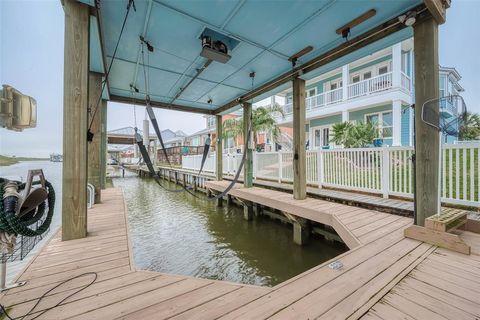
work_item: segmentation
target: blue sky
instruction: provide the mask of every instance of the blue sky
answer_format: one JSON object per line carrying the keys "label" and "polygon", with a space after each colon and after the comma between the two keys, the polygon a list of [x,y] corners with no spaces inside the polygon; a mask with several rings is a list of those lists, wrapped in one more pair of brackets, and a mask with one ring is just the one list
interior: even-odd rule
{"label": "blue sky", "polygon": [[[37,128],[18,133],[0,129],[0,154],[27,156],[47,156],[52,152],[62,152],[63,117],[62,113],[63,95],[63,60],[64,14],[59,0],[0,0],[0,83],[12,85],[24,93],[36,98],[38,106],[38,115]],[[478,12],[480,12],[480,0],[455,0],[448,11],[446,24],[440,27],[440,65],[454,67],[462,74],[461,84],[466,89],[463,94],[469,110],[480,112],[480,62],[478,58],[480,54],[480,36],[478,32]],[[203,116],[162,110],[156,110],[161,127],[192,133],[205,127]],[[132,125],[132,108],[128,105],[110,103],[108,113],[108,128],[112,129]],[[137,109],[137,119],[143,119],[144,115],[143,107]]]}

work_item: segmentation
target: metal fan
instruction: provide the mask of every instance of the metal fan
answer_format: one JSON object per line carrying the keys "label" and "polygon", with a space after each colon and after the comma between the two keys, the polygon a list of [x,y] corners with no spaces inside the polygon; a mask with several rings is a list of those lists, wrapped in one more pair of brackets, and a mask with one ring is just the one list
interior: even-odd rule
{"label": "metal fan", "polygon": [[444,143],[448,136],[458,136],[460,132],[465,124],[466,106],[463,98],[459,95],[450,95],[441,98],[428,100],[422,105],[421,119],[424,123],[438,130],[439,134],[439,159],[438,190],[438,209],[437,216],[441,213],[441,168],[443,153],[442,151]]}

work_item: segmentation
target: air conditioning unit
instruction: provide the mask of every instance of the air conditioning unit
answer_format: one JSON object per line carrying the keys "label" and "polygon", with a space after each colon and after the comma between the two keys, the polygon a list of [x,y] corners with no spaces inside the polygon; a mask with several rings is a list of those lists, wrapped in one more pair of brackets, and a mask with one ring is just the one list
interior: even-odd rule
{"label": "air conditioning unit", "polygon": [[9,85],[3,85],[3,89],[0,92],[0,127],[6,128],[10,130],[19,131],[29,128],[35,128],[37,119],[37,108],[35,99],[22,93]]}

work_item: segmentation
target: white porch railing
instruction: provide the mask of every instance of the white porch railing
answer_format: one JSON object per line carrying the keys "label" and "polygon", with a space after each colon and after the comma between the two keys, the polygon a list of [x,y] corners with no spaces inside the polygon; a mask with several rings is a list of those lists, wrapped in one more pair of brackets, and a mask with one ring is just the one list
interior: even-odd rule
{"label": "white porch railing", "polygon": [[[318,108],[323,107],[327,105],[336,103],[342,101],[343,95],[343,88],[338,88],[338,89],[327,91],[311,97],[305,98],[305,106],[307,111]],[[288,103],[283,106],[284,113],[287,115],[293,113],[293,103]]]}
{"label": "white porch railing", "polygon": [[[393,88],[393,72],[389,72],[372,78],[360,81],[356,83],[348,84],[347,92],[348,92],[347,100],[352,99]],[[306,110],[309,111],[342,101],[343,101],[343,87],[333,90],[327,91],[305,99]],[[402,72],[401,73],[400,78],[401,84],[401,88],[408,92],[411,92],[411,80],[409,76]],[[288,103],[283,106],[285,116],[293,113],[293,103]]]}
{"label": "white porch railing", "polygon": [[376,76],[372,78],[348,85],[348,98],[355,98],[361,96],[388,89],[392,87],[392,72],[391,72]]}
{"label": "white porch railing", "polygon": [[[380,148],[338,149],[306,151],[307,184],[320,187],[329,187],[380,194],[386,197],[392,196],[413,197],[413,166],[411,160],[413,147],[384,147]],[[480,142],[469,144],[459,144],[445,145],[443,150],[442,171],[442,201],[447,203],[458,204],[480,207]],[[264,179],[282,182],[291,182],[293,178],[293,156],[291,152],[264,152],[254,153],[253,164],[254,178]],[[235,174],[241,160],[242,154],[224,154],[223,159],[224,174]],[[184,169],[198,170],[201,162],[201,155],[195,156],[183,156],[182,165]],[[215,169],[215,155],[210,155],[204,167],[204,171],[213,173]]]}

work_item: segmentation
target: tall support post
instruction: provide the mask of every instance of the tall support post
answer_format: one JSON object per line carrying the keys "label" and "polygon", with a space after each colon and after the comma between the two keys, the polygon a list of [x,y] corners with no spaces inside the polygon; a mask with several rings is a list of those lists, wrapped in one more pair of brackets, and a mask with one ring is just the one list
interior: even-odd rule
{"label": "tall support post", "polygon": [[107,143],[108,145],[107,134],[107,101],[102,99],[101,106],[101,110],[98,112],[101,112],[101,119],[102,121],[101,128],[101,181],[100,186],[101,184],[101,189],[106,189],[107,165],[107,154],[108,150]]}
{"label": "tall support post", "polygon": [[293,193],[294,199],[301,200],[306,198],[306,163],[305,130],[305,119],[306,115],[305,106],[305,80],[298,78],[294,78],[293,83],[293,162]]}
{"label": "tall support post", "polygon": [[[421,119],[422,107],[425,102],[439,97],[439,74],[438,43],[438,24],[432,16],[414,24],[414,39],[415,57],[414,61],[415,79],[415,120],[416,166],[416,173],[415,177],[416,189],[416,201],[415,205],[416,211],[416,225],[424,226],[425,219],[439,211],[438,204],[438,177],[439,155],[439,136],[437,131],[432,127],[424,123]],[[436,110],[438,116],[439,110]]]}
{"label": "tall support post", "polygon": [[[252,148],[251,141],[247,141],[248,131],[251,127],[252,117],[252,103],[243,103],[243,113],[244,135],[244,146],[246,154],[246,158],[244,166],[244,187],[249,188],[253,186],[253,152]],[[250,135],[250,140],[254,139]]]}
{"label": "tall support post", "polygon": [[[100,94],[101,96],[102,82],[102,74],[93,72],[89,72],[88,94],[89,118],[87,123],[92,123],[90,130],[94,135],[92,141],[88,143],[88,182],[94,186],[95,190],[95,196],[94,203],[101,203],[101,154],[102,150],[101,145],[102,113],[101,109],[102,107],[101,102],[98,106],[99,110],[95,111]],[[93,117],[94,113],[96,117]]]}
{"label": "tall support post", "polygon": [[397,88],[401,87],[401,77],[402,51],[401,44],[400,42],[392,46],[392,83],[393,87]]}
{"label": "tall support post", "polygon": [[222,139],[223,131],[222,115],[217,115],[216,118],[216,180],[219,181],[223,180],[223,137]]}
{"label": "tall support post", "polygon": [[88,95],[89,39],[89,6],[73,0],[64,0],[65,24],[64,55],[64,92],[63,163],[62,208],[62,240],[68,240],[86,237],[87,233],[87,157]]}

